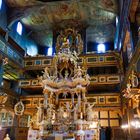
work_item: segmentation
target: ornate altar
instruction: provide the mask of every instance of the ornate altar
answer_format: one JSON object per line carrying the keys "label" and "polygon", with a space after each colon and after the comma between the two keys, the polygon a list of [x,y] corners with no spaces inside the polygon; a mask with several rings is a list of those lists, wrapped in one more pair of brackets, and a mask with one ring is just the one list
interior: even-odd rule
{"label": "ornate altar", "polygon": [[[86,93],[86,89],[90,82],[90,78],[85,68],[81,68],[81,67],[78,63],[79,55],[83,50],[83,42],[80,34],[76,31],[72,29],[66,29],[58,35],[56,45],[56,53],[53,59],[53,69],[50,67],[45,67],[44,70],[43,75],[38,78],[43,88],[44,98],[44,103],[43,107],[39,106],[38,107],[36,116],[33,117],[31,123],[31,127],[39,128],[40,132],[40,136],[42,137],[46,136],[50,134],[59,133],[59,134],[66,133],[72,136],[75,131],[75,135],[80,136],[84,135],[83,130],[83,125],[85,129],[89,128],[89,122],[93,121],[92,112],[92,108],[94,104],[92,105],[88,103],[85,95]],[[60,98],[64,100],[63,104],[60,104]]]}

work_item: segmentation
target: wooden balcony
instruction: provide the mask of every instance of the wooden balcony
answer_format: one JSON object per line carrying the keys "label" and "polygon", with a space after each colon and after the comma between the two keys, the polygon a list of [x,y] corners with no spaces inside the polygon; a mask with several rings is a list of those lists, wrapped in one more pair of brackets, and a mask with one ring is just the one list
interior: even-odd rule
{"label": "wooden balcony", "polygon": [[37,79],[27,79],[23,80],[19,80],[19,87],[24,88],[37,88],[42,86],[39,84],[39,80]]}
{"label": "wooden balcony", "polygon": [[[92,103],[95,103],[95,105],[94,109],[97,110],[99,110],[97,109],[103,107],[102,110],[106,110],[108,108],[117,108],[119,109],[121,104],[120,95],[121,94],[115,93],[111,93],[113,94],[107,93],[103,94],[98,95],[96,94],[85,95],[87,96],[87,100]],[[38,105],[43,106],[44,100],[43,95],[36,95],[32,96],[21,96],[20,98],[21,100],[24,104],[26,109],[36,109],[36,108]],[[71,99],[59,99],[60,104],[63,104],[65,102],[71,102]],[[77,102],[77,99],[75,99],[75,102]]]}
{"label": "wooden balcony", "polygon": [[[99,75],[97,76],[92,76],[91,79],[91,83],[89,84],[93,85],[92,84],[96,85],[101,84],[99,85],[104,84],[119,84],[121,81],[121,76],[119,75]],[[42,86],[40,85],[39,84],[39,80],[37,79],[27,79],[23,80],[19,80],[19,87],[24,88],[38,88]]]}
{"label": "wooden balcony", "polygon": [[21,53],[16,50],[14,50],[10,44],[7,45],[4,41],[0,40],[0,53],[4,54],[7,58],[8,57],[9,60],[12,61],[17,64],[21,67],[23,67],[24,62],[23,58],[24,57],[20,54]]}
{"label": "wooden balcony", "polygon": [[[87,67],[94,66],[92,67],[96,66],[94,67],[101,66],[109,66],[116,65],[120,62],[118,62],[118,57],[119,53],[108,53],[104,54],[89,54],[81,55],[80,54],[79,59],[78,61],[80,65],[84,65],[84,66],[86,65]],[[42,69],[47,66],[49,67],[53,67],[52,64],[53,62],[52,61],[53,57],[46,56],[40,55],[39,55],[35,57],[29,57],[31,56],[25,57],[24,66],[26,71],[27,70]]]}
{"label": "wooden balcony", "polygon": [[105,75],[91,76],[91,82],[90,80],[91,84],[96,84],[94,85],[101,84],[119,84],[121,81],[121,76],[116,74],[117,75]]}
{"label": "wooden balcony", "polygon": [[38,57],[25,57],[24,66],[25,70],[37,70],[35,69],[40,70],[41,70],[45,67],[47,66],[48,67],[52,67],[52,58],[54,57],[42,56],[39,55]]}
{"label": "wooden balcony", "polygon": [[116,56],[110,53],[106,53],[108,54],[102,54],[98,55],[100,54],[85,55],[85,57],[80,57],[84,60],[81,62],[85,62],[87,65],[88,66],[92,66],[90,65],[94,66],[98,66],[109,65],[116,65],[117,64],[117,60]]}

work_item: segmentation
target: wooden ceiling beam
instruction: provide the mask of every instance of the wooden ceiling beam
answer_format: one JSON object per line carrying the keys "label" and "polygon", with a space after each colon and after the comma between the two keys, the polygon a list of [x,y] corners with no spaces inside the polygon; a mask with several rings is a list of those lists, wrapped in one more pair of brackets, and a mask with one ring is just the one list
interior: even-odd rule
{"label": "wooden ceiling beam", "polygon": [[139,2],[139,0],[132,0],[130,11],[130,18],[131,22],[133,22],[134,24],[135,20],[135,16]]}

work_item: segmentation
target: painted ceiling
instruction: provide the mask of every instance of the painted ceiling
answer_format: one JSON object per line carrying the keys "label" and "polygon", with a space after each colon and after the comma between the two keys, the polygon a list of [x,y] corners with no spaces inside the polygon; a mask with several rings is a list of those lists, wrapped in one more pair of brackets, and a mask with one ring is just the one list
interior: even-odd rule
{"label": "painted ceiling", "polygon": [[57,29],[61,29],[65,28],[74,27],[78,29],[83,28],[87,28],[87,40],[100,43],[101,42],[113,41],[114,37],[115,29],[115,20],[118,13],[118,5],[117,0],[71,0],[63,1],[41,0],[6,0],[6,1],[9,6],[13,11],[10,16],[12,20],[16,20],[17,16],[21,20],[24,25],[32,30],[31,37],[35,40],[36,40],[38,44],[43,45],[49,44],[50,46],[52,39],[52,32],[56,30]]}

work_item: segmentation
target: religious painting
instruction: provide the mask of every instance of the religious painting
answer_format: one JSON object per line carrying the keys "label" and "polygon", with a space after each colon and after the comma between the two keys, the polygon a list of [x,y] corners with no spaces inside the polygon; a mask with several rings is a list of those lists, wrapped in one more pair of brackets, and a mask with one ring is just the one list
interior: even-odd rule
{"label": "religious painting", "polygon": [[117,0],[100,0],[99,2],[102,7],[103,8],[107,9],[112,12],[116,12],[115,13],[118,11],[118,7]]}
{"label": "religious painting", "polygon": [[[102,24],[106,24],[111,23],[114,21],[117,14],[117,5],[118,5],[115,0],[101,0],[95,1],[90,0],[86,1],[82,1],[76,2],[77,1],[69,2],[69,1],[45,3],[42,7],[41,5],[40,8],[32,8],[32,10],[28,10],[29,15],[22,19],[23,23],[30,25],[42,25],[42,24],[47,27],[53,25],[53,26],[57,24],[55,23],[61,23],[61,21],[66,20],[80,20],[80,22],[84,22],[86,21],[89,25]],[[64,27],[66,25],[65,23]]]}
{"label": "religious painting", "polygon": [[100,24],[106,24],[111,23],[113,22],[116,15],[116,12],[114,10],[111,12],[110,12],[105,8],[103,8],[103,7],[100,2],[101,1],[89,1],[87,2],[80,2],[80,5],[79,3],[80,10],[82,14],[81,14],[83,18],[88,19],[88,23],[91,25]]}
{"label": "religious painting", "polygon": [[[17,17],[21,18],[22,23],[34,30],[30,35],[30,37],[37,41],[35,42],[41,46],[45,46],[49,47],[52,46],[52,33],[43,33],[47,31],[49,32],[53,30],[59,29],[63,29],[71,27],[74,27],[79,29],[84,27],[90,27],[89,31],[87,35],[87,40],[91,40],[95,42],[101,43],[109,41],[113,41],[114,33],[115,29],[114,25],[115,19],[118,13],[118,4],[117,0],[90,0],[68,1],[57,1],[53,2],[53,1],[49,2],[41,1],[29,0],[31,1],[21,0],[22,1],[16,0],[7,0],[6,2],[13,7],[14,7],[14,12],[9,16],[15,17],[19,16]],[[15,7],[21,7],[20,10]],[[91,25],[93,27],[91,31],[90,29]],[[37,4],[37,7],[33,6]]]}
{"label": "religious painting", "polygon": [[6,0],[6,1],[10,6],[14,7],[21,6],[19,7],[24,7],[28,5],[29,6],[39,5],[38,4],[40,3],[38,1],[32,0],[26,1],[28,0]]}
{"label": "religious painting", "polygon": [[66,1],[68,2],[58,2],[52,3],[48,6],[50,6],[50,11],[48,11],[48,17],[50,22],[57,22],[55,23],[62,21],[62,20],[75,19],[80,18],[80,16],[78,10],[78,6],[77,2],[70,2]]}

